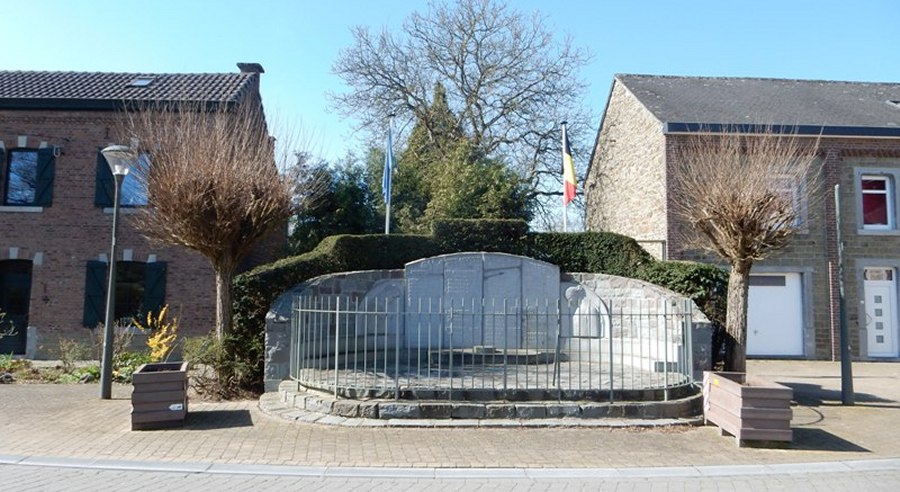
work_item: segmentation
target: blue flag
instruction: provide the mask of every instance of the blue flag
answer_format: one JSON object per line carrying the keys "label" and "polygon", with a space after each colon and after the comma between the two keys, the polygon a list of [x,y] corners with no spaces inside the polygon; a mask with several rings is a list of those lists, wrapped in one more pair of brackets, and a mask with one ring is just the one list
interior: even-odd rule
{"label": "blue flag", "polygon": [[385,204],[390,204],[392,171],[394,164],[394,159],[392,149],[392,135],[391,128],[389,125],[386,150],[385,155],[385,160],[382,185]]}

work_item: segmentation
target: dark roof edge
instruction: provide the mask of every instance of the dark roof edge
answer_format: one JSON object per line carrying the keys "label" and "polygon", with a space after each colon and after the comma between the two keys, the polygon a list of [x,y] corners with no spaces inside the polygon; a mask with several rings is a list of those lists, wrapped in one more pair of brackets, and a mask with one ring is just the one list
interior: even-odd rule
{"label": "dark roof edge", "polygon": [[892,138],[900,138],[900,127],[869,127],[847,126],[809,125],[781,125],[747,124],[696,123],[666,122],[663,129],[664,134],[687,133],[728,133],[761,134],[769,133],[782,134],[795,134],[801,136],[857,137]]}
{"label": "dark roof edge", "polygon": [[50,98],[43,99],[25,98],[13,98],[9,99],[0,99],[0,109],[19,110],[89,110],[118,111],[127,107],[131,109],[156,105],[202,104],[209,109],[217,107],[221,104],[234,105],[236,101],[166,100],[105,100]]}

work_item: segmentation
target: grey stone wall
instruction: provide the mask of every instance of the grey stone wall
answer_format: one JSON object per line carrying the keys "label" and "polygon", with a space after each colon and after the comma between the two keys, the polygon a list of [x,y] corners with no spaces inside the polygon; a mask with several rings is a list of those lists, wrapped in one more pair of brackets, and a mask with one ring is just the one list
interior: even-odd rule
{"label": "grey stone wall", "polygon": [[290,367],[291,311],[294,299],[302,295],[332,295],[346,297],[355,300],[364,298],[367,292],[380,280],[403,278],[403,270],[376,270],[378,271],[346,272],[321,276],[298,285],[278,297],[266,317],[265,345],[266,349],[264,382],[266,391],[277,391],[279,383],[290,376]]}
{"label": "grey stone wall", "polygon": [[613,88],[594,152],[588,176],[585,180],[585,222],[587,230],[615,232],[635,238],[654,256],[661,257],[665,252],[666,226],[665,144],[661,123],[618,81],[614,81]]}

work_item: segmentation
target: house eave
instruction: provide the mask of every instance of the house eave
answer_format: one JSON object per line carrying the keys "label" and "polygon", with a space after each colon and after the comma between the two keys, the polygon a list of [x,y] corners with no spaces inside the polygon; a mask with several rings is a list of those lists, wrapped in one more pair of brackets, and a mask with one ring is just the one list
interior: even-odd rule
{"label": "house eave", "polygon": [[829,137],[891,139],[900,138],[900,127],[872,127],[850,126],[802,125],[731,124],[713,123],[700,123],[666,122],[663,126],[663,131],[665,135],[686,134],[706,134],[737,133],[749,135],[765,135],[778,134],[812,138]]}
{"label": "house eave", "polygon": [[73,111],[118,111],[126,108],[130,109],[161,105],[175,104],[202,105],[208,109],[213,109],[222,104],[230,106],[234,105],[234,101],[202,101],[180,100],[126,100],[92,99],[44,98],[8,98],[0,100],[0,110],[50,110]]}

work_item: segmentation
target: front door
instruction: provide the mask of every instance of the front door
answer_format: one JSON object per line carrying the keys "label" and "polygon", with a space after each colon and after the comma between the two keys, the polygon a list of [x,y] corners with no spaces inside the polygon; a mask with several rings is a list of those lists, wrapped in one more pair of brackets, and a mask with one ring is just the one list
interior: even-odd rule
{"label": "front door", "polygon": [[868,347],[867,355],[871,357],[898,357],[898,352],[896,295],[896,287],[894,271],[892,268],[865,268],[864,273],[865,319]]}
{"label": "front door", "polygon": [[0,354],[25,354],[31,288],[31,261],[25,260],[5,260],[0,262],[0,312],[4,313],[0,322]]}

